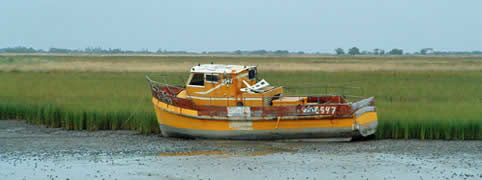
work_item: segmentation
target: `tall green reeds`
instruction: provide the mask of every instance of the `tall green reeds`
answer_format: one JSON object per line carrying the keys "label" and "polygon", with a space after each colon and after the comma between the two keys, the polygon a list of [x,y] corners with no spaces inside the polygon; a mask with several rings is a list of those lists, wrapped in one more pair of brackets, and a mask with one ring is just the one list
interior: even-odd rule
{"label": "tall green reeds", "polygon": [[46,125],[46,127],[57,128],[62,128],[72,130],[88,130],[92,131],[99,130],[136,130],[143,134],[159,133],[159,129],[156,118],[154,113],[150,112],[108,112],[86,111],[66,111],[62,108],[49,104],[41,105],[43,104],[6,104],[0,103],[0,119],[23,119],[32,124]]}
{"label": "tall green reeds", "polygon": [[395,119],[379,119],[379,126],[376,134],[377,138],[386,139],[384,138],[399,139],[432,139],[455,140],[478,140],[482,139],[482,134],[480,133],[482,129],[481,122],[476,120],[447,120],[441,121],[426,119],[413,120]]}

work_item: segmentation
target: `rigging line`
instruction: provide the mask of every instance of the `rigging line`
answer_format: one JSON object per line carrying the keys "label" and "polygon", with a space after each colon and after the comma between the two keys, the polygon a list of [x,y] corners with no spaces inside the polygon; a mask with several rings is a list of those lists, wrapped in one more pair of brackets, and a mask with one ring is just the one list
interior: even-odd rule
{"label": "rigging line", "polygon": [[[134,115],[135,114],[136,114],[143,99],[148,95],[148,91],[147,90],[145,94],[144,92],[144,96],[140,98],[135,108],[134,107],[135,111],[134,110],[126,121],[129,122],[130,120]],[[150,88],[149,89],[150,91]]]}

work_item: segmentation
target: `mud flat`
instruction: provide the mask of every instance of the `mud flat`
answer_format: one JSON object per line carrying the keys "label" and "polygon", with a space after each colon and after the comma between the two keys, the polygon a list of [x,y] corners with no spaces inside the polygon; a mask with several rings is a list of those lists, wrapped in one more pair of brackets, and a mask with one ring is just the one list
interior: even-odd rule
{"label": "mud flat", "polygon": [[0,120],[0,178],[5,179],[167,179],[478,179],[482,178],[482,141],[457,141],[377,140],[358,142],[309,142],[253,141],[187,140],[164,138],[156,135],[144,136],[132,131],[68,131],[60,129],[46,128],[27,124],[23,121],[11,120]]}

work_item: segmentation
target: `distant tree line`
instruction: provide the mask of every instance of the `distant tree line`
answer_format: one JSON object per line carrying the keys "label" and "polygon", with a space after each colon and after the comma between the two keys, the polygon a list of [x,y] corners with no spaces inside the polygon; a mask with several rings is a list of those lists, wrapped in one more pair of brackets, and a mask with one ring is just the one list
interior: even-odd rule
{"label": "distant tree line", "polygon": [[337,48],[334,50],[336,55],[353,55],[351,56],[358,55],[410,55],[424,55],[428,54],[441,55],[469,55],[473,54],[474,55],[478,55],[482,54],[482,51],[436,51],[432,48],[424,48],[417,52],[405,52],[401,49],[395,48],[387,52],[385,50],[377,48],[373,49],[373,51],[360,51],[360,49],[356,47],[353,47],[348,49],[346,53],[345,54],[345,50],[341,48]]}
{"label": "distant tree line", "polygon": [[[199,53],[200,52],[180,51],[176,51],[161,49],[156,50],[158,51],[151,51],[147,49],[136,50],[124,50],[119,48],[111,49],[105,49],[98,47],[90,47],[83,49],[48,48],[48,50],[36,49],[29,47],[17,46],[19,47],[0,48],[0,53],[53,53],[76,54],[221,54],[244,55],[291,55],[314,54],[331,54],[329,53],[316,52],[310,53],[306,53],[302,51],[274,50],[246,50],[224,51],[206,51]],[[353,47],[346,50],[339,48],[335,48],[335,54],[338,55],[399,55],[407,54],[406,55],[412,54],[416,55],[420,54],[449,55],[459,55],[482,54],[482,51],[437,51],[432,48],[424,48],[419,51],[410,53],[409,52],[405,52],[401,49],[396,48],[386,51],[382,49],[376,48],[371,51],[363,50],[363,51],[356,47]]]}
{"label": "distant tree line", "polygon": [[273,51],[267,50],[254,50],[248,51],[236,50],[234,51],[216,51],[202,52],[202,54],[227,54],[246,55],[280,55],[299,54],[306,54],[303,51],[291,52],[287,50],[277,50]]}
{"label": "distant tree line", "polygon": [[348,49],[347,53],[341,48],[336,48],[335,51],[336,55],[345,55],[345,54],[354,56],[355,55],[401,55],[405,53],[402,51],[404,50],[395,48],[387,52],[384,51],[386,50],[376,48],[372,51],[368,51],[364,50],[365,51],[360,51],[360,49],[356,47],[351,47],[353,48]]}
{"label": "distant tree line", "polygon": [[244,51],[240,50],[230,51],[207,51],[199,53],[198,52],[180,51],[172,51],[168,50],[160,49],[156,51],[149,51],[148,49],[144,49],[136,51],[130,50],[123,50],[118,48],[114,49],[108,48],[110,49],[105,49],[97,47],[93,48],[77,49],[52,48],[46,50],[29,48],[21,46],[14,47],[4,48],[0,49],[0,53],[56,53],[79,54],[83,53],[88,54],[237,54],[242,55],[240,54],[253,55],[278,55],[301,54],[305,54],[303,51],[291,52],[287,50],[277,50],[273,51],[267,50],[258,50]]}
{"label": "distant tree line", "polygon": [[148,53],[154,53],[145,49],[137,51],[128,50],[116,49],[103,49],[98,47],[94,48],[88,47],[90,48],[80,49],[75,49],[55,48],[51,48],[47,50],[40,49],[36,49],[19,46],[17,47],[12,47],[4,48],[0,49],[0,53],[59,53],[78,54],[82,53],[91,54],[133,54],[137,53],[141,54]]}

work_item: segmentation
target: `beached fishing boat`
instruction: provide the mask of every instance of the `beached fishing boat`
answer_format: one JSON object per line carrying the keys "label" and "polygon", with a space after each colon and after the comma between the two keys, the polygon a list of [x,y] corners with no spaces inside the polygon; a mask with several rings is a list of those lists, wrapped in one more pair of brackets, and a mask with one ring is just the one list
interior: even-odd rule
{"label": "beached fishing boat", "polygon": [[341,95],[303,96],[284,96],[284,87],[271,85],[265,80],[257,80],[257,66],[224,65],[214,64],[203,64],[195,66],[190,69],[190,75],[184,87],[170,85],[165,81],[154,81],[152,75],[146,75],[152,92],[152,100],[162,135],[168,137],[189,137],[200,138],[257,140],[262,139],[296,139],[319,138],[341,138],[366,137],[375,134],[377,127],[377,115],[373,97],[362,98],[354,102],[346,102],[346,96]]}

